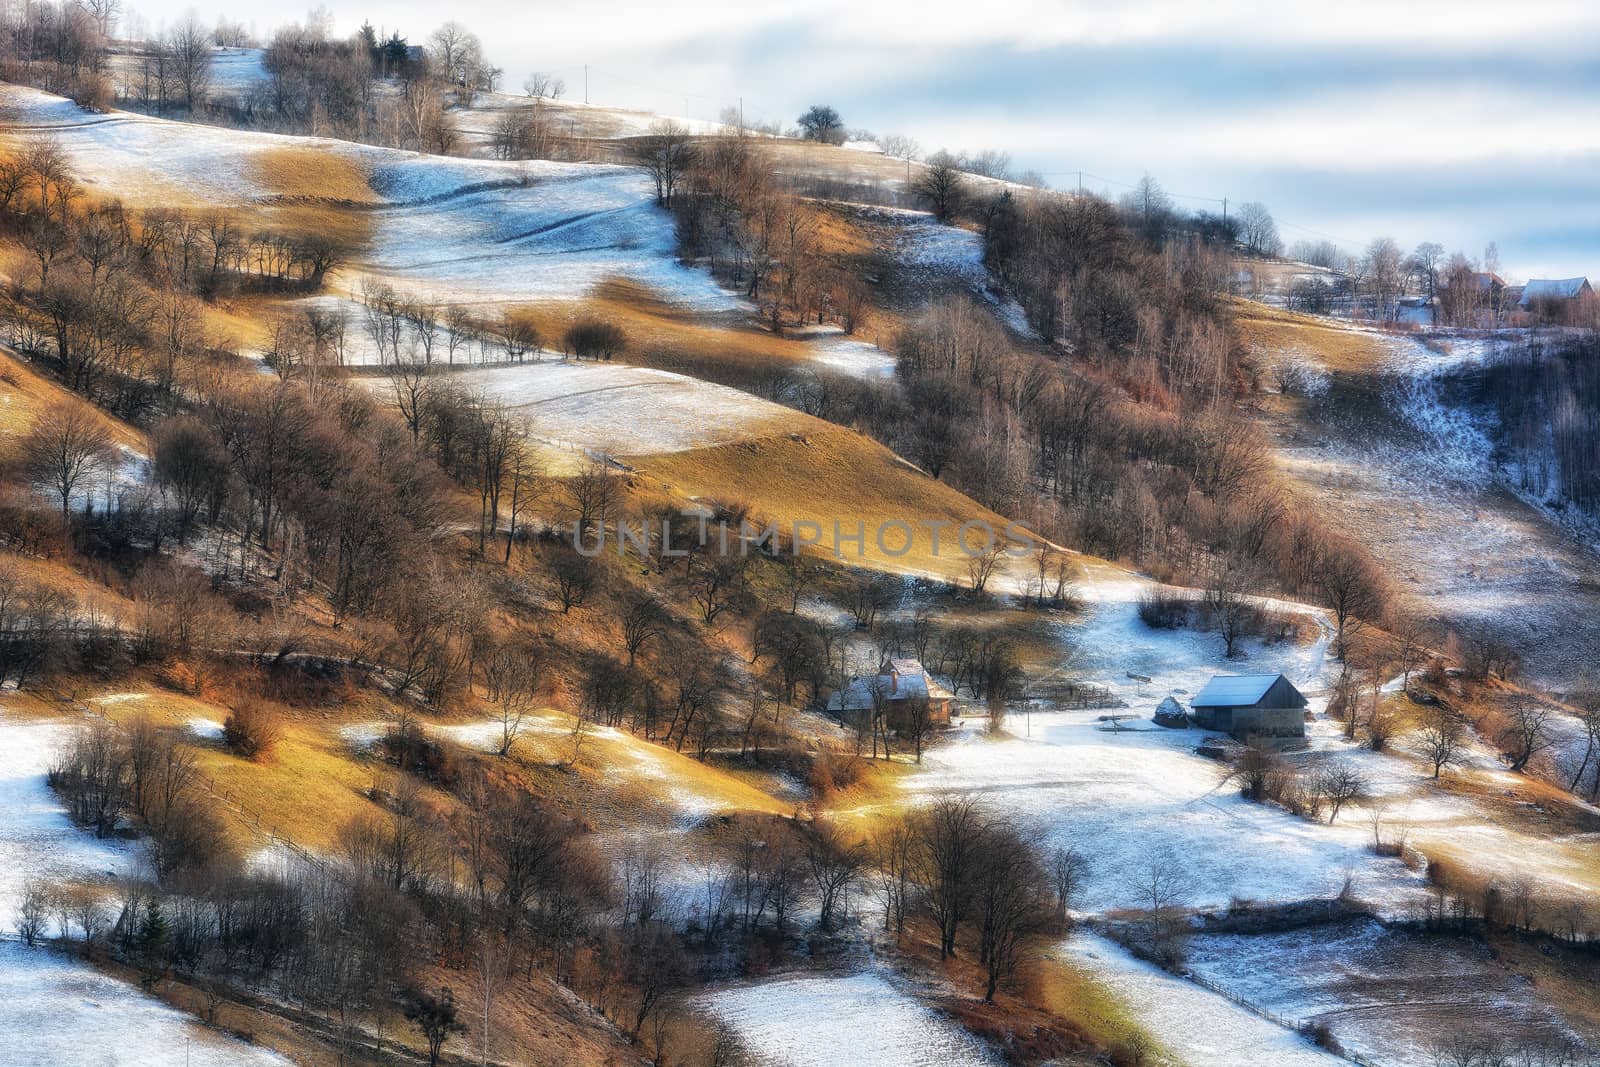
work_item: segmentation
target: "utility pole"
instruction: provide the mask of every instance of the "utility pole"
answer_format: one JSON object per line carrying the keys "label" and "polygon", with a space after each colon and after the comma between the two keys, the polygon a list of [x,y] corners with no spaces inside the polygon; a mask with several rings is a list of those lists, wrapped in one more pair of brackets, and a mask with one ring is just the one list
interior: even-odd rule
{"label": "utility pole", "polygon": [[586,106],[590,102],[589,95],[589,68],[587,64],[584,65],[584,83],[585,87],[584,98]]}
{"label": "utility pole", "polygon": [[1083,173],[1080,169],[1078,172],[1077,192],[1080,199],[1083,194]]}
{"label": "utility pole", "polygon": [[1223,198],[1222,203],[1222,219],[1224,224],[1226,224],[1227,218],[1227,208],[1228,202],[1227,198]]}
{"label": "utility pole", "polygon": [[739,104],[739,130],[742,135],[745,129],[745,121],[743,100],[741,95],[738,102]]}

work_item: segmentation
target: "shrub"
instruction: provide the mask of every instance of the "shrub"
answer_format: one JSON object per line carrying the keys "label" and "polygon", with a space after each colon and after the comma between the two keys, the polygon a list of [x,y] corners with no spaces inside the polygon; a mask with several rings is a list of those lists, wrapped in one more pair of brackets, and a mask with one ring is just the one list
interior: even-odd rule
{"label": "shrub", "polygon": [[456,781],[459,769],[452,750],[427,737],[419,721],[409,717],[405,717],[390,727],[380,742],[380,749],[386,761],[429,780],[446,785]]}
{"label": "shrub", "polygon": [[621,328],[611,323],[591,317],[577,319],[564,334],[564,347],[569,354],[581,359],[610,360],[623,351],[627,343],[626,334]]}
{"label": "shrub", "polygon": [[245,700],[232,709],[224,722],[224,740],[231,751],[244,759],[261,760],[268,756],[281,737],[281,725],[275,712],[266,704],[253,700]]}
{"label": "shrub", "polygon": [[1187,624],[1190,619],[1194,605],[1191,599],[1183,594],[1156,589],[1148,591],[1141,595],[1138,606],[1139,617],[1144,624],[1153,629],[1177,629]]}
{"label": "shrub", "polygon": [[814,793],[821,796],[850,787],[860,781],[866,764],[858,757],[837,755],[824,749],[813,759],[810,775],[810,784]]}
{"label": "shrub", "polygon": [[1312,1043],[1336,1056],[1343,1056],[1342,1046],[1333,1034],[1331,1029],[1327,1023],[1319,1021],[1310,1021],[1301,1024],[1300,1028],[1302,1036]]}
{"label": "shrub", "polygon": [[156,674],[156,681],[165,688],[188,695],[197,695],[202,691],[203,681],[197,669],[187,661],[177,660],[159,669]]}

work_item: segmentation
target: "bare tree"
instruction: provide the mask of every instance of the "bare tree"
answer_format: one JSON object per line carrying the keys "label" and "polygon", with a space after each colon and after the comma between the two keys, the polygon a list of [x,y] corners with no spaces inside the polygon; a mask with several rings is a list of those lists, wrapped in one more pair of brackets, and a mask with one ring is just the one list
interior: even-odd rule
{"label": "bare tree", "polygon": [[1014,973],[1029,936],[1042,930],[1040,917],[1045,914],[1048,880],[1033,849],[1014,828],[1000,824],[987,825],[975,850],[977,854],[973,890],[975,917],[979,934],[979,960],[986,970],[985,1002],[992,1004],[1000,982]]}
{"label": "bare tree", "polygon": [[1148,949],[1155,960],[1165,966],[1175,965],[1184,959],[1186,924],[1183,919],[1183,911],[1187,903],[1185,892],[1185,879],[1175,859],[1169,854],[1157,854],[1150,857],[1131,886],[1144,914],[1144,930]]}
{"label": "bare tree", "polygon": [[960,170],[956,159],[943,149],[928,158],[913,180],[912,191],[929,209],[940,222],[949,222],[959,215],[965,206],[967,195],[967,180]]}
{"label": "bare tree", "polygon": [[564,93],[566,88],[564,80],[547,73],[535,71],[524,80],[523,87],[526,94],[531,97],[558,100]]}
{"label": "bare tree", "polygon": [[813,105],[796,120],[804,139],[834,145],[842,144],[846,139],[846,131],[839,113],[830,105]]}
{"label": "bare tree", "polygon": [[1511,771],[1524,772],[1535,756],[1553,746],[1556,740],[1549,727],[1554,713],[1551,707],[1533,695],[1523,692],[1514,692],[1506,703],[1506,724],[1499,737]]}
{"label": "bare tree", "polygon": [[670,629],[671,615],[660,599],[649,591],[635,590],[624,596],[620,619],[624,646],[628,652],[627,667],[632,668],[640,651],[650,642],[664,636]]}
{"label": "bare tree", "polygon": [[859,876],[865,861],[864,849],[859,844],[846,840],[831,821],[819,818],[814,824],[807,841],[806,859],[819,907],[819,925],[824,932],[833,930],[835,913],[842,901],[847,901],[850,888]]}
{"label": "bare tree", "polygon": [[541,681],[542,656],[536,647],[529,644],[504,643],[493,649],[484,659],[484,677],[486,690],[497,711],[501,728],[497,754],[507,757],[522,732],[524,720],[535,709]]}
{"label": "bare tree", "polygon": [[191,10],[167,35],[162,47],[172,63],[174,78],[186,109],[192,112],[204,99],[211,85],[213,57],[211,34]]}
{"label": "bare tree", "polygon": [[1457,714],[1442,705],[1436,705],[1428,712],[1418,738],[1424,756],[1433,767],[1433,778],[1439,780],[1443,768],[1456,763],[1464,757],[1467,740],[1467,732],[1465,724]]}
{"label": "bare tree", "polygon": [[1088,858],[1074,846],[1056,847],[1049,856],[1049,872],[1055,903],[1057,928],[1063,932],[1069,927],[1071,907],[1082,889],[1088,870]]}
{"label": "bare tree", "polygon": [[1278,255],[1283,249],[1275,221],[1265,205],[1259,202],[1252,201],[1240,205],[1237,216],[1241,238],[1249,252],[1261,255]]}
{"label": "bare tree", "polygon": [[1314,566],[1314,580],[1324,602],[1334,614],[1336,624],[1335,647],[1340,660],[1346,658],[1350,638],[1365,621],[1381,618],[1386,601],[1383,578],[1367,557],[1360,545],[1340,538],[1331,538],[1318,550]]}
{"label": "bare tree", "polygon": [[661,119],[652,124],[649,133],[628,143],[628,153],[634,164],[646,172],[654,184],[657,204],[665,207],[670,207],[679,184],[692,159],[693,148],[687,128],[671,119]]}
{"label": "bare tree", "polygon": [[884,929],[895,934],[897,941],[903,936],[907,919],[910,914],[915,884],[913,869],[915,838],[911,825],[903,820],[894,820],[879,832],[872,843],[874,865],[878,895],[883,905]]}
{"label": "bare tree", "polygon": [[966,554],[966,562],[968,578],[973,592],[982,594],[994,574],[1000,562],[1006,556],[1006,547],[995,537],[979,551],[968,550]]}
{"label": "bare tree", "polygon": [[459,1021],[453,991],[448,987],[441,987],[436,994],[420,990],[409,995],[404,1006],[405,1017],[421,1032],[428,1046],[429,1067],[437,1067],[444,1044],[453,1034],[465,1032],[467,1026]]}
{"label": "bare tree", "polygon": [[975,798],[959,796],[942,798],[912,818],[912,871],[939,931],[941,960],[955,955],[958,928],[966,913],[976,866],[980,861],[975,850],[985,819]]}
{"label": "bare tree", "polygon": [[[1571,777],[1568,788],[1574,792],[1578,790],[1595,754],[1600,748],[1600,689],[1596,689],[1592,681],[1586,685],[1586,691],[1579,706],[1579,719],[1585,730],[1586,741],[1583,756]],[[1600,770],[1597,771],[1593,793],[1600,793]]]}
{"label": "bare tree", "polygon": [[1393,320],[1397,314],[1398,300],[1404,285],[1405,274],[1403,253],[1391,237],[1378,237],[1370,243],[1362,260],[1361,266],[1366,286],[1374,301],[1374,309],[1381,320]]}
{"label": "bare tree", "polygon": [[1344,805],[1361,799],[1369,793],[1368,780],[1351,763],[1337,762],[1321,770],[1316,777],[1318,791],[1330,806],[1328,822],[1333,823]]}
{"label": "bare tree", "polygon": [[72,497],[93,477],[108,470],[115,456],[115,446],[102,417],[84,402],[63,398],[52,403],[37,412],[32,426],[21,443],[21,455],[25,469],[33,480],[48,485],[59,499],[63,521],[70,517]]}

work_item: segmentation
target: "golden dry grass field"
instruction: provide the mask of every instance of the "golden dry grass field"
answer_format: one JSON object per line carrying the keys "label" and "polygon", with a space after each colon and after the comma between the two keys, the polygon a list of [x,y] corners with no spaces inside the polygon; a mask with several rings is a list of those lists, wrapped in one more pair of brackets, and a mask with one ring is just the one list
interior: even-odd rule
{"label": "golden dry grass field", "polygon": [[[886,448],[855,433],[819,423],[815,432],[764,437],[717,447],[628,459],[628,464],[675,496],[724,503],[743,502],[760,523],[777,522],[786,536],[796,523],[814,523],[820,531],[818,552],[841,551],[846,563],[901,573],[924,574],[965,581],[968,561],[955,542],[962,523],[984,523],[1000,538],[1009,521],[905,462]],[[864,523],[867,534],[860,550],[850,539]],[[935,553],[933,524],[945,524]],[[912,527],[909,545],[904,531],[890,523],[903,523]],[[976,546],[984,536],[976,527],[970,541]]]}

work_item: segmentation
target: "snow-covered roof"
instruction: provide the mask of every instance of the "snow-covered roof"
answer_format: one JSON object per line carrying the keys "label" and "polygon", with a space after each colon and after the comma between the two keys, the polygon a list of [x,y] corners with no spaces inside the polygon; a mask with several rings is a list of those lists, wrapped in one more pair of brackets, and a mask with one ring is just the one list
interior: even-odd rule
{"label": "snow-covered roof", "polygon": [[1525,284],[1519,302],[1520,306],[1527,306],[1538,300],[1568,300],[1577,298],[1590,288],[1587,277],[1575,277],[1564,279],[1531,279]]}
{"label": "snow-covered roof", "polygon": [[[885,661],[882,674],[852,677],[843,688],[830,696],[828,706],[829,710],[862,710],[872,707],[874,686],[881,689],[883,699],[892,702],[923,697],[933,700],[953,699],[953,693],[926,672],[917,659],[892,658]],[[893,677],[887,672],[892,668],[895,673]]]}
{"label": "snow-covered roof", "polygon": [[1247,707],[1260,701],[1282,674],[1251,674],[1215,676],[1190,700],[1191,707]]}

